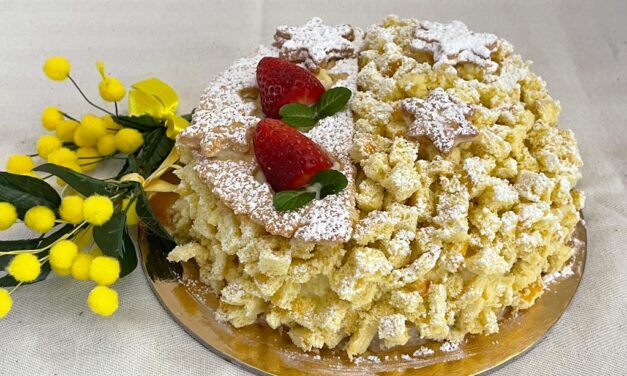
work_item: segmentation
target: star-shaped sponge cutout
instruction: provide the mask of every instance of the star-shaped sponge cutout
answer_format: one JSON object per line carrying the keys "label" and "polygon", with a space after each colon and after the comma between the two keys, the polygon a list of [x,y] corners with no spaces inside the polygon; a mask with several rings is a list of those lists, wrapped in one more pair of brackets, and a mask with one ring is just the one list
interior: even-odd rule
{"label": "star-shaped sponge cutout", "polygon": [[468,117],[472,115],[473,109],[467,104],[439,88],[432,91],[426,99],[410,98],[405,99],[400,103],[404,118],[408,125],[407,137],[419,139],[429,139],[437,150],[445,154],[449,153],[456,144],[474,140],[478,135],[478,129],[468,121]]}
{"label": "star-shaped sponge cutout", "polygon": [[416,51],[423,52],[427,52],[433,54],[433,59],[436,66],[443,64],[447,64],[454,66],[459,63],[469,62],[485,68],[488,72],[492,73],[497,70],[498,64],[491,59],[491,55],[498,47],[498,37],[492,34],[482,33],[477,33],[469,30],[465,24],[459,21],[454,21],[450,23],[443,23],[423,21],[418,24],[414,31],[414,38],[409,46]]}
{"label": "star-shaped sponge cutout", "polygon": [[315,17],[300,27],[279,26],[276,30],[274,37],[275,41],[275,46],[280,49],[280,57],[296,63],[304,63],[307,68],[313,71],[316,71],[330,61],[336,59],[355,57],[356,50],[354,42],[355,38],[354,30],[350,25],[344,24],[334,26],[324,25],[320,18]]}

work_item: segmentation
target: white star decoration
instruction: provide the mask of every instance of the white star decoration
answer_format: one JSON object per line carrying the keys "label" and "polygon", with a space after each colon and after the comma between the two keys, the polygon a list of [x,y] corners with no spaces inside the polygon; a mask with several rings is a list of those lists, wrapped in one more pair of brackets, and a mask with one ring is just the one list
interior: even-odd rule
{"label": "white star decoration", "polygon": [[274,36],[275,44],[280,50],[280,57],[295,62],[303,62],[308,69],[315,71],[322,65],[333,59],[349,58],[355,56],[354,37],[354,30],[350,25],[344,24],[334,26],[324,25],[320,18],[315,17],[308,21],[305,25],[298,27],[279,26]]}
{"label": "white star decoration", "polygon": [[484,67],[489,72],[494,72],[498,68],[498,64],[491,60],[491,53],[495,51],[498,47],[498,39],[494,34],[480,33],[476,33],[469,30],[465,24],[459,21],[455,21],[446,24],[435,22],[421,21],[414,31],[414,39],[409,46],[416,51],[432,53],[434,61],[436,66],[443,64],[454,66],[459,63],[468,62]]}
{"label": "white star decoration", "polygon": [[440,152],[447,154],[457,143],[472,141],[478,134],[478,130],[466,118],[472,114],[472,107],[457,98],[452,96],[439,87],[430,93],[426,100],[415,98],[404,99],[401,103],[404,118],[409,127],[406,135],[411,138],[423,139],[428,138]]}

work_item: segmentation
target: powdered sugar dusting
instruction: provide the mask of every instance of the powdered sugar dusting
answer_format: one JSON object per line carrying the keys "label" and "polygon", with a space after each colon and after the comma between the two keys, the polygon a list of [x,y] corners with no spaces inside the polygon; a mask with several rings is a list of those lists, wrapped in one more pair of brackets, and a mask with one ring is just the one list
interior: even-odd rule
{"label": "powdered sugar dusting", "polygon": [[[242,94],[242,90],[256,88],[256,67],[261,57],[278,55],[278,49],[261,46],[255,55],[241,59],[214,80],[204,93],[197,111],[194,116],[194,124],[181,134],[178,139],[179,147],[186,147],[191,150],[196,163],[194,169],[218,197],[238,215],[245,215],[263,226],[270,234],[316,242],[326,241],[343,242],[350,240],[353,225],[355,196],[354,177],[355,172],[348,156],[354,134],[353,120],[349,104],[344,110],[323,119],[307,135],[334,158],[339,169],[349,180],[347,188],[338,194],[314,201],[300,209],[286,212],[278,212],[273,205],[273,192],[268,184],[254,177],[260,171],[252,153],[251,132],[260,119],[256,114],[258,107],[257,101],[247,101]],[[333,86],[342,86],[356,92],[357,59],[340,59],[328,70],[328,74],[337,78]],[[307,23],[314,29],[318,27],[334,29],[320,24],[319,18]],[[352,43],[361,43],[361,32],[352,36]],[[332,51],[327,53],[335,58],[343,57]],[[302,41],[296,37],[292,42]],[[316,38],[311,43],[318,42]]]}
{"label": "powdered sugar dusting", "polygon": [[494,34],[478,33],[469,30],[465,24],[456,20],[450,23],[442,23],[426,21],[421,21],[416,28],[414,32],[415,39],[411,41],[411,48],[421,52],[429,52],[433,54],[433,58],[436,66],[443,64],[447,64],[453,66],[457,64],[466,62],[475,64],[484,67],[489,72],[493,72],[497,70],[498,64],[491,60],[491,53],[497,49],[498,45],[498,39]]}
{"label": "powdered sugar dusting", "polygon": [[247,101],[241,94],[242,90],[257,87],[256,80],[256,66],[261,58],[267,56],[278,56],[278,50],[271,47],[260,46],[252,56],[240,59],[213,80],[205,90],[192,120],[192,124],[181,133],[177,140],[179,147],[187,147],[195,153],[208,157],[213,157],[222,150],[232,150],[242,152],[247,152],[250,146],[249,138],[250,130],[261,119],[253,114],[258,106],[254,101]]}
{"label": "powdered sugar dusting", "polygon": [[401,101],[401,106],[405,120],[408,124],[407,136],[417,138],[428,138],[439,151],[447,154],[457,143],[471,140],[478,135],[478,130],[466,118],[472,114],[472,107],[438,87],[430,93],[426,100],[415,98],[408,98]]}
{"label": "powdered sugar dusting", "polygon": [[314,17],[302,26],[298,27],[282,26],[277,27],[274,37],[276,46],[280,48],[280,56],[285,59],[299,63],[304,63],[307,68],[311,70],[316,70],[321,66],[327,63],[331,60],[349,58],[355,57],[356,50],[355,41],[355,31],[349,24],[343,24],[335,26],[324,25],[322,20],[318,17]]}
{"label": "powdered sugar dusting", "polygon": [[423,346],[422,346],[412,354],[414,358],[415,357],[423,357],[430,356],[434,354],[434,351],[427,347]]}

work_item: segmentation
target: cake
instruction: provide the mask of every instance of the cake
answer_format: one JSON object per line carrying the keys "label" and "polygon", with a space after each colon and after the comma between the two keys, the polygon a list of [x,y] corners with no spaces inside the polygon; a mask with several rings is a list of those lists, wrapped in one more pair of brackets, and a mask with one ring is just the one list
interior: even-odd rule
{"label": "cake", "polygon": [[[584,194],[576,189],[582,163],[573,132],[557,127],[561,104],[549,95],[544,81],[530,70],[530,63],[514,53],[510,43],[493,35],[471,31],[462,22],[441,23],[389,17],[364,31],[349,25],[326,25],[317,17],[298,27],[278,26],[272,45],[259,47],[253,54],[237,61],[209,83],[194,114],[191,126],[178,136],[177,147],[184,167],[178,170],[180,197],[172,207],[172,230],[180,245],[169,254],[170,262],[196,261],[201,279],[221,300],[217,318],[239,327],[261,322],[275,329],[284,328],[294,344],[306,351],[324,347],[344,349],[351,358],[365,352],[374,340],[384,348],[403,345],[413,336],[428,340],[459,343],[469,334],[485,335],[498,332],[500,318],[507,312],[530,308],[546,288],[542,277],[566,268],[575,251],[569,242],[584,203]],[[265,119],[255,72],[261,60],[268,57],[283,59],[310,71],[327,90],[343,86],[353,93],[346,107],[322,119],[303,134],[326,152],[347,182],[345,189],[290,210],[277,210],[272,198],[277,196],[255,157],[254,131]]]}

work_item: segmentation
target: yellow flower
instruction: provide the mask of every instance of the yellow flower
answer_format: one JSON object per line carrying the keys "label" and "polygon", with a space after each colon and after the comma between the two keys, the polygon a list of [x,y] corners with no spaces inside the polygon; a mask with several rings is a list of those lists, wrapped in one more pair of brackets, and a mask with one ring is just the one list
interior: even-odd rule
{"label": "yellow flower", "polygon": [[53,245],[50,250],[49,255],[49,259],[50,265],[53,269],[62,271],[69,270],[78,253],[78,248],[76,244],[72,241],[68,240],[62,240]]}
{"label": "yellow flower", "polygon": [[76,153],[67,148],[63,147],[52,152],[48,156],[48,162],[55,164],[62,166],[67,166],[77,164],[78,160]]}
{"label": "yellow flower", "polygon": [[122,126],[114,121],[112,116],[110,115],[106,115],[102,117],[106,130],[110,133],[113,134],[117,133],[118,130],[122,128]]}
{"label": "yellow flower", "polygon": [[11,173],[16,174],[31,174],[32,170],[35,166],[34,162],[31,157],[24,155],[12,155],[7,162],[6,166],[6,170]]}
{"label": "yellow flower", "polygon": [[99,256],[94,258],[91,264],[89,273],[90,275],[90,279],[97,283],[99,285],[110,285],[114,283],[118,280],[121,270],[119,261],[115,258],[107,256]]}
{"label": "yellow flower", "polygon": [[40,233],[46,233],[54,227],[55,223],[55,216],[53,211],[49,208],[45,206],[36,206],[29,209],[26,213],[24,217],[24,222],[27,227],[31,229]]}
{"label": "yellow flower", "polygon": [[17,212],[15,206],[10,203],[6,202],[0,202],[0,232],[9,228],[14,224],[17,219]]}
{"label": "yellow flower", "polygon": [[133,200],[132,205],[131,203],[129,208],[128,205],[129,207],[130,198],[125,198],[122,203],[122,210],[127,212],[126,213],[126,221],[127,225],[137,225],[139,222],[139,218],[136,211],[136,204],[137,200]]}
{"label": "yellow flower", "polygon": [[79,123],[75,121],[71,120],[63,120],[57,124],[56,133],[57,137],[61,140],[67,142],[73,141],[75,132],[78,127]]}
{"label": "yellow flower", "polygon": [[51,79],[56,81],[60,81],[64,80],[69,76],[70,70],[70,65],[69,61],[65,58],[60,56],[53,56],[48,58],[44,64],[43,70],[47,77]]}
{"label": "yellow flower", "polygon": [[112,77],[106,75],[105,70],[104,64],[101,60],[96,63],[96,66],[101,75],[102,79],[99,85],[99,89],[100,95],[105,101],[112,102],[116,102],[120,100],[124,97],[126,92],[124,87],[120,81],[116,78]]}
{"label": "yellow flower", "polygon": [[98,195],[94,195],[87,198],[84,202],[83,213],[85,220],[89,223],[94,225],[99,226],[107,222],[111,218],[114,209],[113,204],[110,198],[105,196]]}
{"label": "yellow flower", "polygon": [[46,107],[42,114],[41,121],[44,128],[49,131],[54,131],[59,123],[65,119],[62,113],[58,108],[54,107]]}
{"label": "yellow flower", "polygon": [[61,148],[62,147],[62,143],[60,139],[53,135],[43,135],[38,139],[37,144],[37,151],[39,156],[43,159],[47,159],[52,152]]}
{"label": "yellow flower", "polygon": [[92,140],[96,141],[107,133],[107,129],[105,128],[105,124],[103,120],[95,115],[85,115],[81,121],[81,128],[84,128],[85,136]]}
{"label": "yellow flower", "polygon": [[143,144],[144,140],[142,134],[138,131],[134,129],[128,128],[122,128],[115,136],[115,142],[117,149],[123,153],[127,154],[131,154],[135,152]]}
{"label": "yellow flower", "polygon": [[97,149],[99,153],[103,156],[108,156],[114,154],[117,150],[115,139],[115,136],[111,134],[106,134],[98,140],[97,145]]}
{"label": "yellow flower", "polygon": [[190,124],[187,120],[175,114],[178,106],[178,95],[171,87],[162,81],[156,78],[151,78],[132,84],[132,89],[129,93],[129,114],[133,116],[139,116],[146,114],[158,119],[166,121],[167,133],[168,137],[174,139],[179,132],[186,128]]}
{"label": "yellow flower", "polygon": [[41,265],[39,259],[34,255],[30,253],[23,253],[17,255],[12,259],[7,268],[8,274],[14,277],[19,282],[24,282],[26,283],[35,281],[39,276],[41,272]]}
{"label": "yellow flower", "polygon": [[118,298],[118,293],[114,290],[105,286],[97,286],[88,294],[87,302],[89,307],[93,313],[106,317],[110,316],[117,311],[119,303]]}
{"label": "yellow flower", "polygon": [[0,288],[0,319],[1,319],[7,316],[7,315],[10,311],[12,307],[13,303],[12,299],[7,289]]}
{"label": "yellow flower", "polygon": [[89,172],[96,168],[101,159],[101,156],[97,149],[93,147],[80,147],[76,152],[78,159],[78,163],[81,168],[84,172]]}
{"label": "yellow flower", "polygon": [[75,195],[71,195],[63,198],[62,202],[59,208],[59,213],[61,218],[66,222],[71,224],[76,225],[83,221],[83,205],[84,201],[82,197]]}
{"label": "yellow flower", "polygon": [[73,262],[70,269],[71,274],[75,279],[83,281],[88,280],[90,276],[90,267],[93,260],[95,256],[89,253],[79,252],[77,256]]}

